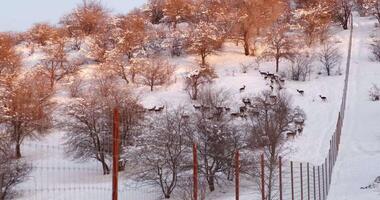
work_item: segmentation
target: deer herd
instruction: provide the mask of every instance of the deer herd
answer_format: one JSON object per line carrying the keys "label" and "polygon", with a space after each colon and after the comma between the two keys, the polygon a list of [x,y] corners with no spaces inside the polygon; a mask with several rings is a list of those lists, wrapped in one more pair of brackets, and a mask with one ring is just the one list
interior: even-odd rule
{"label": "deer herd", "polygon": [[[242,104],[236,112],[231,112],[231,107],[221,106],[214,106],[215,108],[209,106],[203,105],[197,105],[193,104],[193,109],[200,111],[207,111],[212,110],[216,112],[216,114],[229,113],[230,116],[235,118],[239,117],[247,120],[248,114],[259,115],[259,112],[254,109],[256,107],[252,103],[251,99],[245,97],[241,99]],[[279,75],[274,73],[259,71],[260,75],[263,76],[264,80],[268,81],[269,88],[272,93],[269,98],[275,101],[277,97],[274,92],[275,90],[279,91],[285,88],[285,79]],[[294,123],[294,127],[290,130],[285,133],[288,138],[293,138],[299,134],[303,133],[304,123],[304,119],[296,119]],[[145,109],[145,111],[158,113],[163,111],[165,108],[165,106],[153,106],[155,107]],[[296,89],[297,93],[301,96],[305,96],[305,91],[300,89]],[[247,87],[248,86],[244,85],[239,88],[239,92],[244,93]],[[327,97],[322,95],[318,95],[322,102],[327,102]],[[191,117],[188,115],[184,115],[183,118],[187,119]]]}

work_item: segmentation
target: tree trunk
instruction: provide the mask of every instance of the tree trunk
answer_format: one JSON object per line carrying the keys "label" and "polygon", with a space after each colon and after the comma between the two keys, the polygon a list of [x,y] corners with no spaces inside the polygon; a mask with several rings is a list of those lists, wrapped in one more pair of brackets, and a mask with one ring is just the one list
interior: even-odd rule
{"label": "tree trunk", "polygon": [[206,53],[202,51],[201,54],[202,66],[205,66],[206,62]]}
{"label": "tree trunk", "polygon": [[277,57],[276,58],[276,73],[280,72],[279,71],[279,59],[281,58]]}
{"label": "tree trunk", "polygon": [[207,179],[210,191],[213,192],[215,189],[215,180],[214,175],[209,175],[209,177]]}
{"label": "tree trunk", "polygon": [[110,170],[109,167],[105,161],[106,160],[102,160],[101,163],[102,163],[103,173],[105,175],[110,174]]}
{"label": "tree trunk", "polygon": [[16,157],[17,159],[21,158],[21,150],[19,142],[16,142],[15,149],[16,153]]}
{"label": "tree trunk", "polygon": [[165,199],[170,199],[170,195],[168,194],[166,194],[164,195]]}
{"label": "tree trunk", "polygon": [[249,46],[250,48],[249,42],[248,33],[244,33],[244,51],[246,56],[250,55],[250,51]]}

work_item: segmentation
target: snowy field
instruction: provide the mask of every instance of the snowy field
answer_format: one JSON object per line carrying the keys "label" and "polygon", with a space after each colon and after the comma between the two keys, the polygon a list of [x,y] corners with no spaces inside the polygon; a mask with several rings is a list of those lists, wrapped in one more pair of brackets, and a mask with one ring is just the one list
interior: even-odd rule
{"label": "snowy field", "polygon": [[[348,104],[342,138],[341,151],[334,171],[331,192],[329,199],[334,200],[346,200],[350,199],[367,200],[379,200],[380,190],[360,190],[360,186],[365,186],[371,183],[375,177],[380,175],[380,118],[380,104],[368,101],[368,91],[373,83],[380,84],[380,72],[379,63],[370,62],[368,46],[370,41],[369,35],[374,29],[374,20],[363,18],[355,17],[354,23],[355,27],[351,70],[349,82]],[[25,192],[25,197],[19,199],[58,199],[109,199],[111,195],[111,176],[102,176],[101,167],[98,163],[89,161],[82,163],[75,162],[64,156],[63,141],[63,132],[58,130],[51,133],[40,141],[29,141],[22,147],[27,159],[31,161],[35,167],[28,181],[17,187]],[[302,82],[286,81],[285,90],[293,96],[294,105],[300,107],[305,111],[307,116],[306,124],[303,134],[288,142],[290,149],[287,159],[302,162],[309,162],[313,164],[320,164],[326,156],[329,148],[329,142],[335,128],[341,101],[344,82],[344,76],[338,75],[329,77],[317,74],[320,66],[316,61],[314,71],[310,81]],[[219,77],[215,81],[215,86],[228,89],[232,97],[231,108],[237,110],[243,97],[250,97],[269,87],[257,69],[252,68],[245,74],[241,72],[241,64],[253,63],[253,57],[248,57],[243,55],[241,46],[236,46],[232,43],[226,43],[223,49],[208,57],[209,63],[215,67]],[[197,62],[195,57],[188,56],[174,59],[170,61],[177,66],[175,83],[152,92],[146,87],[139,87],[137,92],[144,106],[148,108],[159,105],[183,105],[191,109],[192,105],[184,88],[183,77],[185,72],[191,71]],[[134,170],[126,167],[127,175],[123,175],[120,186],[120,199],[128,199],[155,200],[160,197],[160,191],[150,186],[138,184],[127,178],[128,172]],[[349,38],[349,31],[343,31],[339,28],[334,28],[332,40],[338,44],[343,56],[341,67],[344,74],[344,69]],[[233,186],[227,185],[223,187],[218,187],[218,191],[211,195],[207,199],[234,199]],[[254,199],[257,194],[253,183],[244,183],[241,188],[242,200]],[[260,67],[261,71],[274,71],[274,62],[263,62]],[[91,71],[91,67],[82,71],[83,76],[88,76]],[[26,60],[31,63],[35,62],[38,56],[34,55]],[[318,95],[327,96],[328,102],[322,102]],[[301,89],[305,91],[305,96],[299,95],[295,89]],[[63,95],[56,98],[60,101],[64,101],[68,98]],[[289,64],[284,62],[280,64],[283,71]],[[246,90],[241,94],[238,89],[246,85]],[[56,117],[60,118],[60,113],[56,113]]]}

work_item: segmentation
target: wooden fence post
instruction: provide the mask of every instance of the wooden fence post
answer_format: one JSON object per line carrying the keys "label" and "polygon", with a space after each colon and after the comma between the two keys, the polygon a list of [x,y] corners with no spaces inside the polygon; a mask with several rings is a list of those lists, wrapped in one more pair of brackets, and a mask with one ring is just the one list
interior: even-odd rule
{"label": "wooden fence post", "polygon": [[322,192],[323,195],[322,196],[323,198],[321,199],[325,200],[326,196],[325,189],[325,181],[324,168],[324,164],[322,164],[322,189],[323,187]]}
{"label": "wooden fence post", "polygon": [[293,172],[293,161],[290,162],[291,172],[291,192],[292,200],[294,200],[294,187]]}
{"label": "wooden fence post", "polygon": [[316,187],[315,172],[315,166],[313,166],[313,186],[314,196],[314,200],[316,200]]}
{"label": "wooden fence post", "polygon": [[112,200],[118,200],[118,184],[119,156],[119,146],[120,142],[119,137],[119,116],[118,109],[116,108],[114,108],[113,113],[113,159],[112,182]]}
{"label": "wooden fence post", "polygon": [[279,160],[279,190],[280,200],[283,200],[283,193],[282,188],[283,190],[282,185],[282,158],[280,155]]}
{"label": "wooden fence post", "polygon": [[318,192],[319,200],[321,200],[321,191],[320,176],[320,166],[317,167],[318,173]]}
{"label": "wooden fence post", "polygon": [[195,142],[193,144],[193,200],[197,200],[198,198],[198,165],[197,150],[197,146]]}
{"label": "wooden fence post", "polygon": [[240,157],[238,149],[236,152],[235,159],[235,196],[236,194],[235,199],[238,200],[239,200],[240,192]]}
{"label": "wooden fence post", "polygon": [[262,154],[261,157],[261,190],[262,200],[265,200],[265,173],[264,158],[264,154]]}
{"label": "wooden fence post", "polygon": [[300,163],[300,179],[301,193],[301,200],[303,200],[303,170],[302,172],[303,168],[302,170],[303,166],[302,168],[302,163]]}
{"label": "wooden fence post", "polygon": [[308,200],[310,200],[310,167],[308,162],[307,165],[307,186],[308,196]]}

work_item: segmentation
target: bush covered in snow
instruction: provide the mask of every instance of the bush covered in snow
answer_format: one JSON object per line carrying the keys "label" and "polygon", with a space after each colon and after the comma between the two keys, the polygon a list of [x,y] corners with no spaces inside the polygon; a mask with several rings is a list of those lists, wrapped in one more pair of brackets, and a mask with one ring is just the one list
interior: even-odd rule
{"label": "bush covered in snow", "polygon": [[373,85],[369,92],[370,99],[373,101],[379,101],[380,99],[380,87],[376,86],[378,85],[373,84]]}

